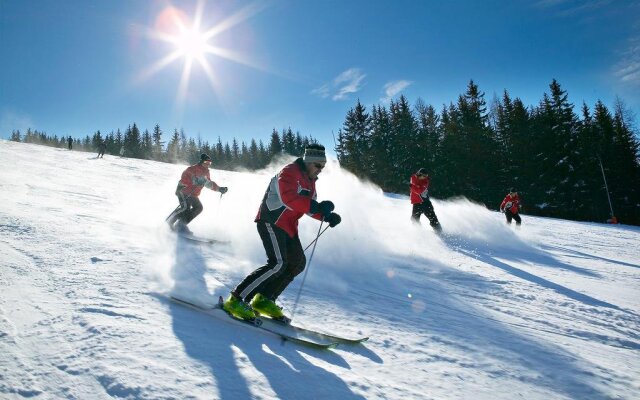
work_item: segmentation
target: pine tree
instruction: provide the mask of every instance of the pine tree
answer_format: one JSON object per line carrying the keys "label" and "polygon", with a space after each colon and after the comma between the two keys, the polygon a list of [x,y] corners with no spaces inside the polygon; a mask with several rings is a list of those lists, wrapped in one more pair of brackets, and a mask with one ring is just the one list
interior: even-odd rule
{"label": "pine tree", "polygon": [[102,135],[100,131],[99,130],[95,132],[91,139],[91,149],[96,150],[98,149],[100,145],[103,141]]}
{"label": "pine tree", "polygon": [[415,109],[417,116],[417,137],[415,146],[417,151],[415,162],[421,167],[425,168],[429,171],[433,171],[441,139],[439,127],[439,116],[433,106],[424,104],[421,98],[416,103]]}
{"label": "pine tree", "polygon": [[387,110],[384,106],[373,106],[370,122],[370,145],[367,160],[369,166],[368,177],[379,185],[386,191],[391,191],[395,184],[392,172],[391,156],[392,150],[390,137],[391,123],[390,116]]}
{"label": "pine tree", "polygon": [[162,132],[159,124],[156,124],[154,128],[152,136],[153,138],[153,144],[152,157],[154,160],[163,161],[163,153],[164,143],[162,140]]}
{"label": "pine tree", "polygon": [[167,147],[167,152],[168,162],[173,163],[177,163],[179,159],[180,143],[180,135],[177,129],[174,129],[174,131],[170,141]]}
{"label": "pine tree", "polygon": [[393,147],[392,158],[392,178],[395,183],[394,186],[396,190],[403,190],[406,186],[407,179],[419,168],[419,150],[415,148],[418,139],[417,130],[417,123],[405,96],[401,95],[397,102],[390,102],[391,139],[391,143]]}
{"label": "pine tree", "polygon": [[295,142],[295,137],[290,127],[287,129],[283,129],[282,134],[282,141],[283,151],[288,154],[294,156],[298,155]]}
{"label": "pine tree", "polygon": [[237,141],[235,137],[234,137],[232,141],[231,150],[231,162],[230,169],[235,169],[236,167],[240,165],[240,149]]}
{"label": "pine tree", "polygon": [[356,106],[348,111],[343,126],[338,135],[338,143],[337,150],[341,166],[346,169],[359,176],[365,176],[367,167],[365,161],[365,155],[368,151],[369,129],[369,117],[364,106],[358,100]]}
{"label": "pine tree", "polygon": [[259,168],[260,162],[260,156],[257,143],[255,139],[251,139],[250,145],[249,148],[249,152],[248,161],[246,167],[247,167],[252,170]]}
{"label": "pine tree", "polygon": [[633,125],[634,117],[621,100],[617,98],[614,105],[613,138],[612,148],[613,152],[612,157],[609,162],[611,166],[610,189],[612,197],[612,201],[615,205],[614,212],[620,221],[636,224],[640,223],[640,181],[640,168],[638,132]]}
{"label": "pine tree", "polygon": [[268,148],[269,158],[269,162],[275,157],[281,154],[283,149],[280,139],[278,131],[274,128],[271,134],[271,136],[270,143]]}
{"label": "pine tree", "polygon": [[153,151],[153,141],[152,136],[148,130],[149,129],[145,129],[141,139],[141,158],[146,159],[152,159]]}
{"label": "pine tree", "polygon": [[529,194],[536,204],[545,209],[546,215],[555,216],[564,216],[570,218],[575,218],[576,203],[581,200],[574,194],[574,189],[577,179],[575,172],[578,158],[577,145],[577,136],[578,128],[577,117],[573,111],[573,105],[567,101],[567,92],[562,90],[558,82],[554,79],[550,85],[551,92],[550,96],[545,92],[542,101],[534,115],[534,130],[537,135],[535,139],[535,155],[539,173],[535,182],[536,192]]}
{"label": "pine tree", "polygon": [[124,139],[124,144],[127,157],[140,158],[142,157],[141,142],[141,136],[138,127],[134,122],[133,126],[129,126],[125,132]]}

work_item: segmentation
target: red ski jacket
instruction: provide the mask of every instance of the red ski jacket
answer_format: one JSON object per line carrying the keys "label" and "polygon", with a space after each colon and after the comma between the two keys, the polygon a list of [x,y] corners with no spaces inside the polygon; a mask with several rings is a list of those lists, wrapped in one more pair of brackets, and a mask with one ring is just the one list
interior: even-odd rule
{"label": "red ski jacket", "polygon": [[421,204],[428,196],[428,191],[430,183],[430,178],[428,175],[419,177],[417,174],[411,175],[410,184],[410,196],[411,204]]}
{"label": "red ski jacket", "polygon": [[311,180],[307,174],[305,165],[300,157],[292,163],[287,165],[271,179],[262,201],[254,222],[265,222],[274,224],[288,233],[291,238],[298,234],[298,221],[305,213],[318,220],[322,219],[320,214],[310,214],[311,200],[316,200],[315,180]]}
{"label": "red ski jacket", "polygon": [[520,206],[520,201],[519,197],[517,193],[514,193],[514,195],[508,194],[506,196],[502,202],[500,206],[500,211],[510,210],[512,214],[516,214],[519,212]]}
{"label": "red ski jacket", "polygon": [[215,182],[211,181],[210,176],[209,168],[200,163],[198,163],[187,168],[182,174],[179,184],[178,183],[180,189],[185,196],[189,196],[198,197],[200,194],[203,187],[206,187],[213,190],[218,190],[219,186]]}

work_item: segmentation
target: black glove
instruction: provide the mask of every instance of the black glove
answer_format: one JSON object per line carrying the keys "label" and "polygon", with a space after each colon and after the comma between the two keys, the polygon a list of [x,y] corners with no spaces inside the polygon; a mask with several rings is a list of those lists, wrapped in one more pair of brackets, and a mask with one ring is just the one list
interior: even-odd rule
{"label": "black glove", "polygon": [[339,214],[331,212],[329,215],[324,218],[324,222],[325,221],[330,224],[328,225],[333,228],[341,222],[341,218]]}
{"label": "black glove", "polygon": [[222,194],[225,194],[228,190],[228,188],[226,187],[219,187],[218,191]]}
{"label": "black glove", "polygon": [[335,207],[332,201],[323,201],[319,203],[315,200],[311,200],[310,211],[313,214],[320,214],[324,217],[330,216],[329,215],[334,209]]}

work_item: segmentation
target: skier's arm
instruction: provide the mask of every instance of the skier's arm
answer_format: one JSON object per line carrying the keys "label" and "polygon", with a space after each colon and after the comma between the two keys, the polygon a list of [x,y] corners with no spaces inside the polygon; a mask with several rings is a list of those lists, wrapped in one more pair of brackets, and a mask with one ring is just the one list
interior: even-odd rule
{"label": "skier's arm", "polygon": [[508,200],[508,199],[506,196],[501,203],[499,209],[500,207],[500,211],[504,211],[504,209],[505,205]]}
{"label": "skier's arm", "polygon": [[425,188],[421,188],[420,185],[417,184],[417,177],[414,175],[413,175],[410,180],[410,190],[411,192],[417,194],[419,197],[424,189]]}
{"label": "skier's arm", "polygon": [[309,213],[312,197],[308,188],[303,188],[300,186],[298,181],[290,169],[286,168],[278,175],[278,188],[280,192],[280,196],[283,203],[286,207],[300,213]]}
{"label": "skier's arm", "polygon": [[220,186],[215,182],[210,179],[210,175],[208,171],[207,170],[206,182],[204,183],[204,187],[206,187],[210,189],[215,191],[219,191],[220,190]]}

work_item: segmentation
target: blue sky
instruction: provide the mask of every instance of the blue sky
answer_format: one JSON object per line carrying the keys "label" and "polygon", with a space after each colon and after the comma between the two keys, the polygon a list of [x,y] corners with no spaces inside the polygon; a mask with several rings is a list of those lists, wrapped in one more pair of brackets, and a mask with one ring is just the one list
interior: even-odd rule
{"label": "blue sky", "polygon": [[[172,1],[0,0],[0,137],[8,138],[12,130],[30,127],[52,134],[83,137],[99,130],[105,134],[136,122],[140,128],[151,130],[157,122],[168,137],[175,127],[214,143],[220,135],[223,141],[261,139],[267,144],[271,130],[289,127],[332,148],[331,132],[337,133],[347,112],[358,99],[368,108],[404,94],[413,105],[419,97],[438,108],[457,99],[472,78],[486,94],[487,102],[507,89],[513,97],[519,97],[528,105],[537,104],[553,78],[558,80],[578,109],[584,101],[592,108],[598,98],[611,107],[618,95],[636,115],[640,114],[640,0],[437,1],[283,0],[261,1]],[[199,19],[201,33],[176,44],[178,21],[188,28]],[[198,49],[206,49],[202,64],[194,59],[188,81],[183,78],[188,54],[198,55]],[[176,55],[170,63],[158,64],[172,54]]]}

